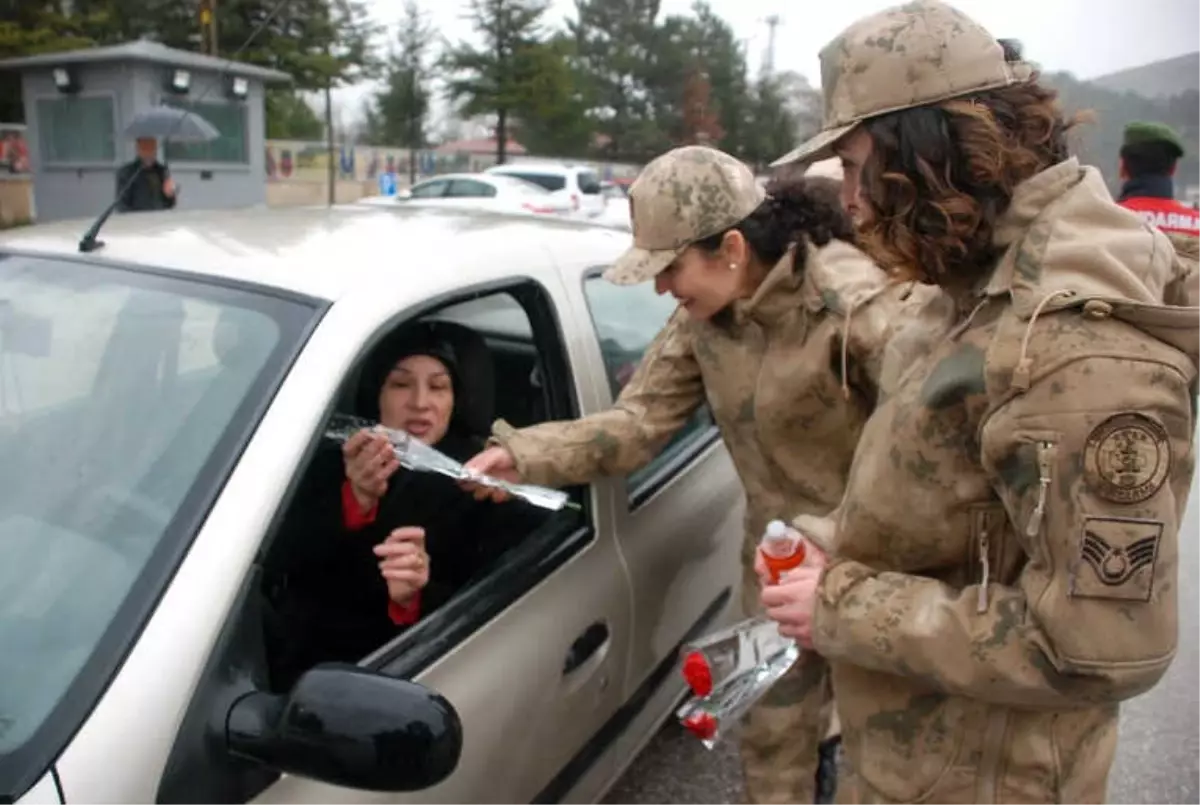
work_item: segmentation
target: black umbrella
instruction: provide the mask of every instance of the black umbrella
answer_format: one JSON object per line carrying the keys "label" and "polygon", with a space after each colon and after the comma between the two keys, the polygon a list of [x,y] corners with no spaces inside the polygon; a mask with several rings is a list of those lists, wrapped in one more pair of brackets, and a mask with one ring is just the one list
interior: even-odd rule
{"label": "black umbrella", "polygon": [[207,142],[217,139],[220,135],[219,131],[207,120],[195,113],[164,105],[155,107],[138,115],[134,119],[123,131],[126,136],[132,138],[151,138],[181,142]]}

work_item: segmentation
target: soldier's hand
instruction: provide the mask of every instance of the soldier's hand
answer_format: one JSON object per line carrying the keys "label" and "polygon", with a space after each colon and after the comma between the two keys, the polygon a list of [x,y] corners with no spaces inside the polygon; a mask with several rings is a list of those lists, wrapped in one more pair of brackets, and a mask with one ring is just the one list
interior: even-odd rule
{"label": "soldier's hand", "polygon": [[812,619],[815,608],[817,587],[823,568],[810,566],[806,564],[786,574],[779,584],[767,586],[762,591],[760,599],[767,616],[778,623],[780,634],[794,638],[805,648],[812,648]]}
{"label": "soldier's hand", "polygon": [[[519,483],[520,479],[513,456],[505,447],[493,446],[482,451],[468,461],[464,466],[468,473],[488,476],[511,483]],[[469,481],[461,481],[462,488],[473,493],[477,500],[489,499],[495,502],[503,502],[510,496],[502,490]]]}

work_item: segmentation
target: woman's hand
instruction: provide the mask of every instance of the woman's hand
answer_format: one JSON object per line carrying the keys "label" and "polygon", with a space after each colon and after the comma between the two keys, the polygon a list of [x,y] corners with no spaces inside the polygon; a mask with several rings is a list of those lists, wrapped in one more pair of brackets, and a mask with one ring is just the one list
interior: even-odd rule
{"label": "woman's hand", "polygon": [[812,620],[815,609],[817,587],[822,571],[828,563],[827,555],[816,545],[806,538],[805,543],[806,553],[804,563],[799,567],[784,574],[778,584],[770,584],[768,571],[760,552],[756,553],[755,569],[763,586],[760,599],[768,617],[778,622],[781,635],[795,638],[805,648],[812,648]]}
{"label": "woman's hand", "polygon": [[429,558],[424,548],[425,530],[418,527],[402,527],[392,531],[384,542],[374,547],[373,551],[379,559],[379,568],[386,583],[390,600],[402,605],[427,584],[429,579]]}
{"label": "woman's hand", "polygon": [[391,444],[385,435],[364,429],[351,436],[342,447],[346,474],[355,498],[364,514],[370,511],[387,492],[389,479],[400,466]]}
{"label": "woman's hand", "polygon": [[[492,446],[482,451],[468,461],[464,466],[469,473],[488,476],[511,483],[520,483],[520,477],[516,469],[515,459],[507,449],[501,446]],[[472,492],[477,500],[490,499],[494,502],[503,502],[510,497],[507,493],[494,487],[485,486],[469,481],[462,481],[461,486],[468,491]]]}

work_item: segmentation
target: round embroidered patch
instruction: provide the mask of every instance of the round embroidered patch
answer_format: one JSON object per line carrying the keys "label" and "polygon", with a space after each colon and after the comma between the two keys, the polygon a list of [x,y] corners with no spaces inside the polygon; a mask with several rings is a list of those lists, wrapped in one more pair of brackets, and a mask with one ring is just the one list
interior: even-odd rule
{"label": "round embroidered patch", "polygon": [[1126,413],[1110,417],[1093,429],[1087,440],[1084,453],[1084,477],[1089,488],[1099,496],[1111,502],[1123,504],[1136,504],[1151,498],[1166,481],[1171,466],[1171,453],[1168,435],[1160,424],[1142,414]]}

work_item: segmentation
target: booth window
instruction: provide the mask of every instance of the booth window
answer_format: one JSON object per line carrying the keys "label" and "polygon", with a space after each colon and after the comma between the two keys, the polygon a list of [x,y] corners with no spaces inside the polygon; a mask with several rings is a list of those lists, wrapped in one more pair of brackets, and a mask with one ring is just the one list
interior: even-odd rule
{"label": "booth window", "polygon": [[112,163],[116,160],[114,106],[112,97],[102,96],[83,97],[39,98],[36,105],[40,150],[43,164],[82,163]]}
{"label": "booth window", "polygon": [[239,103],[205,102],[195,103],[172,99],[166,102],[177,108],[192,111],[201,116],[218,130],[220,137],[209,143],[185,143],[167,142],[165,148],[166,159],[170,162],[198,162],[248,164],[247,133],[247,111],[245,105]]}

